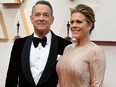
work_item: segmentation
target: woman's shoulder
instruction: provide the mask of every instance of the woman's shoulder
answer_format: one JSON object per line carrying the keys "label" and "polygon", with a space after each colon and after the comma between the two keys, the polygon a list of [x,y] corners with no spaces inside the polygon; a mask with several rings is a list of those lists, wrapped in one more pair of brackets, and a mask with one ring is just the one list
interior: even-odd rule
{"label": "woman's shoulder", "polygon": [[66,49],[70,49],[75,47],[75,44],[70,44],[66,46]]}
{"label": "woman's shoulder", "polygon": [[91,48],[93,52],[94,52],[101,53],[99,52],[103,53],[104,51],[102,47],[93,42],[91,42]]}
{"label": "woman's shoulder", "polygon": [[74,44],[70,44],[65,47],[65,51],[67,51],[72,49],[76,46]]}
{"label": "woman's shoulder", "polygon": [[105,63],[106,60],[105,55],[104,49],[100,46],[92,42],[91,45],[91,52],[90,50],[91,54],[92,57],[90,58],[92,61],[95,60],[103,61]]}

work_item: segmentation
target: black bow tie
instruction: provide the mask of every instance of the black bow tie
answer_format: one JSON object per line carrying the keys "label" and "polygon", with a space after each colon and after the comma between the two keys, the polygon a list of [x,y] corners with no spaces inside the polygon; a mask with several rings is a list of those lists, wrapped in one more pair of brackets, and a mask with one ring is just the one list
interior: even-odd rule
{"label": "black bow tie", "polygon": [[40,42],[44,48],[45,47],[47,39],[48,38],[44,37],[41,39],[36,37],[32,37],[34,38],[32,39],[34,44],[35,49],[37,47]]}

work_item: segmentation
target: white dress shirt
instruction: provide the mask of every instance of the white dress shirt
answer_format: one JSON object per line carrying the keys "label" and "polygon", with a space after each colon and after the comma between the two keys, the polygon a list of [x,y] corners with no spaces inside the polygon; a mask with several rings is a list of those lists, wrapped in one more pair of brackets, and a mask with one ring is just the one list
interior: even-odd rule
{"label": "white dress shirt", "polygon": [[[34,79],[36,86],[41,76],[46,65],[46,63],[48,59],[49,53],[51,42],[51,38],[52,36],[50,31],[46,36],[47,38],[47,42],[44,48],[41,44],[40,42],[37,48],[35,48],[33,43],[31,44],[30,57],[30,67],[32,75]],[[34,37],[39,37],[35,34],[34,32]]]}

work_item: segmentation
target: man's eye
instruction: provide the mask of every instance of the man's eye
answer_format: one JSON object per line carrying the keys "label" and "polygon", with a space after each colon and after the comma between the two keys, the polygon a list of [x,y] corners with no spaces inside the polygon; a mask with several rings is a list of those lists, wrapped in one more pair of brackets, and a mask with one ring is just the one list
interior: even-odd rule
{"label": "man's eye", "polygon": [[48,14],[44,14],[45,18],[46,17],[50,16]]}
{"label": "man's eye", "polygon": [[38,16],[36,17],[41,16],[39,14],[35,14],[35,16]]}

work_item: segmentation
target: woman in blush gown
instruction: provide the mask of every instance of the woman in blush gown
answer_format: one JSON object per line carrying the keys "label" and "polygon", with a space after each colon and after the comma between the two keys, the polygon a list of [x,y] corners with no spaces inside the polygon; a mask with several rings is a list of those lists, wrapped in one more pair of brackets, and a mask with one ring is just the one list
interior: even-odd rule
{"label": "woman in blush gown", "polygon": [[79,4],[72,10],[71,14],[70,27],[72,34],[72,35],[75,39],[76,43],[75,44],[71,44],[66,47],[63,54],[57,64],[56,69],[58,76],[59,80],[58,87],[102,87],[105,73],[106,64],[106,60],[104,50],[99,46],[93,42],[91,41],[89,36],[94,28],[95,19],[95,15],[91,7],[88,6],[84,4]]}

